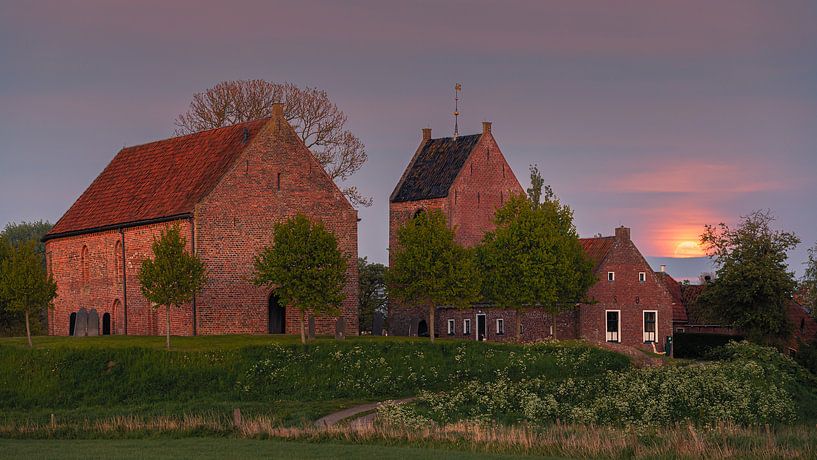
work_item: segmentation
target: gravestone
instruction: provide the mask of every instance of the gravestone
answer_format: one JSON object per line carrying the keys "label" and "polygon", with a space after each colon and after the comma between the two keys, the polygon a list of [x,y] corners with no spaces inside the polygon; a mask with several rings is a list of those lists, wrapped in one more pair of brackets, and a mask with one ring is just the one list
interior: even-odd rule
{"label": "gravestone", "polygon": [[315,339],[315,317],[310,315],[308,321],[308,337],[310,340]]}
{"label": "gravestone", "polygon": [[87,334],[88,312],[83,306],[77,313],[75,322],[74,333],[74,337],[85,337]]}
{"label": "gravestone", "polygon": [[383,334],[384,319],[384,315],[380,312],[375,312],[373,316],[372,335],[377,336],[382,336]]}
{"label": "gravestone", "polygon": [[91,309],[88,314],[87,319],[87,336],[99,336],[99,316],[96,309]]}
{"label": "gravestone", "polygon": [[337,319],[335,331],[335,339],[340,340],[344,339],[345,335],[345,318],[342,316]]}

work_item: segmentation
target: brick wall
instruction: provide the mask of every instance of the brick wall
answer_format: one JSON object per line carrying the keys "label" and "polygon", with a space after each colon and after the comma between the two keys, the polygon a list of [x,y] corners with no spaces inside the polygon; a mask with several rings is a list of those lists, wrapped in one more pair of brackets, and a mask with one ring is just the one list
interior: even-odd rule
{"label": "brick wall", "polygon": [[[190,226],[188,221],[184,220],[123,229],[122,234],[117,230],[53,239],[45,242],[49,268],[52,272],[58,288],[53,310],[49,314],[49,335],[68,335],[70,314],[82,308],[97,310],[100,320],[100,333],[102,333],[102,318],[105,313],[111,314],[111,333],[116,334],[125,334],[125,298],[123,289],[121,247],[124,238],[125,252],[125,283],[127,287],[127,333],[131,335],[156,335],[165,333],[165,311],[153,309],[141,293],[138,276],[142,261],[153,256],[151,247],[154,237],[158,237],[163,229],[171,225],[178,224],[190,247]],[[192,305],[171,309],[171,333],[175,335],[192,335]],[[88,280],[83,279],[83,248],[87,248],[85,262]]]}
{"label": "brick wall", "polygon": [[[312,219],[321,221],[336,235],[340,251],[346,255],[348,267],[343,306],[347,335],[357,335],[357,316],[358,277],[357,270],[357,213],[289,126],[274,119],[255,137],[216,187],[196,208],[196,250],[207,265],[210,272],[208,285],[197,299],[198,327],[200,334],[268,333],[268,301],[272,289],[252,284],[254,258],[264,246],[271,244],[273,225],[300,212]],[[317,334],[334,334],[336,317],[315,318]],[[286,333],[299,333],[298,310],[288,308],[286,312]]]}

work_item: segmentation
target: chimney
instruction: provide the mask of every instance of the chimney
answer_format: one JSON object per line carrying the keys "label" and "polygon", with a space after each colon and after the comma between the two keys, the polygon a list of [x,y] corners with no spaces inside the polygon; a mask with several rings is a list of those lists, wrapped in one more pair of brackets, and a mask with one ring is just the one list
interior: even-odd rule
{"label": "chimney", "polygon": [[427,128],[422,128],[422,140],[425,141],[430,140],[431,138],[431,133],[432,129],[429,127]]}
{"label": "chimney", "polygon": [[279,102],[274,102],[272,105],[272,117],[275,118],[283,118],[284,114],[284,107],[283,103]]}
{"label": "chimney", "polygon": [[622,226],[615,229],[615,235],[616,239],[623,240],[630,240],[630,228]]}
{"label": "chimney", "polygon": [[666,266],[665,264],[661,264],[660,267],[660,271],[661,273],[665,273],[666,271]]}
{"label": "chimney", "polygon": [[490,122],[484,121],[486,122],[482,122],[482,133],[483,135],[488,134],[492,133],[491,132],[492,123]]}

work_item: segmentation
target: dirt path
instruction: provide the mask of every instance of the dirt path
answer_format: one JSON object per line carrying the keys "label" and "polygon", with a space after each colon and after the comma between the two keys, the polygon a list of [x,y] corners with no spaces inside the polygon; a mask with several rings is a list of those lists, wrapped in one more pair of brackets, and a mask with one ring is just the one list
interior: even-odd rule
{"label": "dirt path", "polygon": [[[315,421],[315,426],[320,427],[327,427],[332,426],[346,419],[348,419],[360,414],[369,413],[353,420],[351,423],[355,424],[366,423],[370,423],[376,416],[375,411],[383,402],[374,402],[351,407],[325,416]],[[417,398],[413,397],[389,401],[398,404],[403,404],[412,401]]]}

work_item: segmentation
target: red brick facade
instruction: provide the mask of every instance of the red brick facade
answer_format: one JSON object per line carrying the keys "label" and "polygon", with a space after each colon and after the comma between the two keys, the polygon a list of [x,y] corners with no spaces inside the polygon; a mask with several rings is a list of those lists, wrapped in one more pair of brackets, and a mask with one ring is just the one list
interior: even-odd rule
{"label": "red brick facade", "polygon": [[[239,125],[167,141],[197,146],[213,144],[216,140],[201,140],[195,136],[213,136],[221,130],[233,130],[242,145],[236,150],[220,154],[234,156],[221,170],[200,172],[212,182],[211,186],[190,185],[189,193],[182,191],[179,196],[193,196],[199,187],[206,190],[193,200],[187,213],[179,218],[169,217],[167,222],[149,221],[142,225],[137,222],[98,222],[103,232],[58,225],[46,238],[48,264],[58,285],[58,295],[49,323],[49,334],[68,335],[69,315],[81,307],[97,309],[101,320],[105,312],[112,315],[112,333],[136,335],[164,334],[164,312],[155,313],[139,290],[138,273],[142,260],[152,256],[151,243],[164,227],[178,223],[188,243],[202,259],[208,271],[208,282],[193,303],[172,312],[171,333],[177,335],[251,333],[268,333],[270,288],[252,285],[253,258],[264,246],[271,243],[273,224],[299,213],[323,222],[337,237],[339,247],[348,260],[346,296],[342,309],[348,335],[357,335],[357,213],[279,112],[274,117],[250,130]],[[87,211],[73,209],[82,203],[85,195],[105,196],[92,190],[103,177],[104,173],[63,219],[88,224]],[[316,333],[334,334],[336,318],[316,318]],[[287,309],[285,315],[287,333],[298,333],[297,310]],[[192,151],[182,152],[180,158],[197,168],[195,146]],[[169,209],[172,199],[163,199],[162,206]],[[124,242],[124,284],[121,251]]]}

